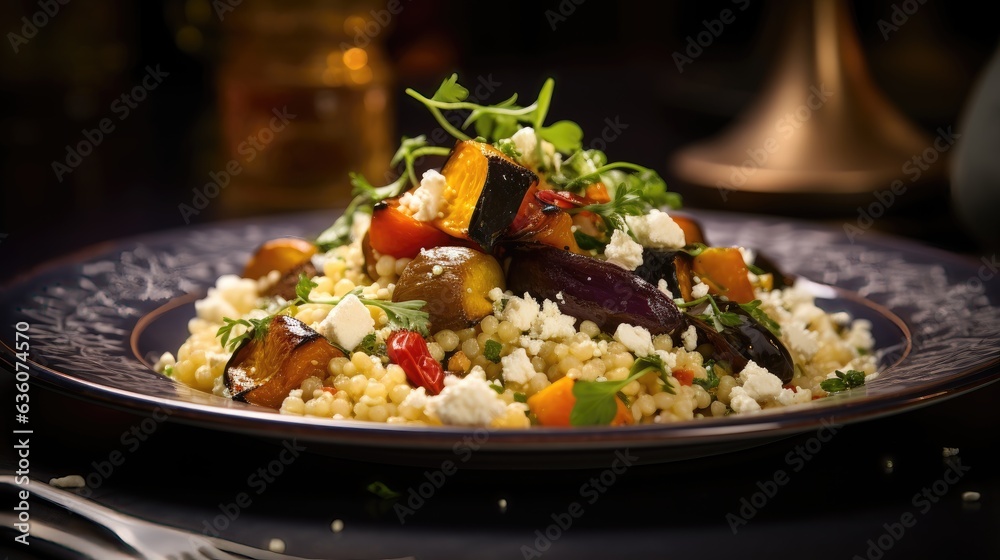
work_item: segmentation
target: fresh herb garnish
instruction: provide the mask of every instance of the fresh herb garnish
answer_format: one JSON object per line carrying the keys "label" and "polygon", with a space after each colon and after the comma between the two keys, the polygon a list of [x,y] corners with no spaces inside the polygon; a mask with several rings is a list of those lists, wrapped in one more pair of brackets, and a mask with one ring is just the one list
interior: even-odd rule
{"label": "fresh herb garnish", "polygon": [[715,363],[713,360],[709,360],[704,366],[707,374],[707,378],[693,378],[692,383],[702,386],[707,392],[718,387],[720,379],[715,370]]}
{"label": "fresh herb garnish", "polygon": [[386,346],[384,342],[380,342],[375,332],[372,332],[365,336],[359,344],[356,350],[364,353],[369,356],[382,356],[386,355]]}
{"label": "fresh herb garnish", "polygon": [[483,351],[483,355],[485,358],[493,363],[500,363],[500,354],[503,348],[502,344],[494,340],[490,339],[486,341]]}
{"label": "fresh herb garnish", "polygon": [[[260,319],[241,319],[235,320],[228,317],[223,318],[224,325],[217,330],[216,337],[221,338],[221,343],[224,348],[231,352],[235,350],[244,340],[252,338],[258,340],[262,340],[265,336],[273,315]],[[247,327],[244,332],[236,336],[232,336],[232,331],[236,325],[241,325]]]}
{"label": "fresh herb garnish", "polygon": [[827,379],[821,382],[820,387],[825,391],[829,393],[841,392],[862,386],[865,382],[865,373],[857,370],[848,370],[846,373],[836,369],[835,374],[836,378]]}
{"label": "fresh herb garnish", "polygon": [[594,250],[603,253],[608,243],[607,242],[585,233],[579,230],[572,232],[579,247],[584,250]]}
{"label": "fresh herb garnish", "polygon": [[763,275],[768,273],[759,267],[751,263],[746,264],[748,270],[752,273],[758,276]]}
{"label": "fresh herb garnish", "polygon": [[[242,341],[251,336],[259,340],[265,336],[267,327],[274,316],[296,306],[308,303],[336,306],[348,295],[355,295],[363,304],[377,307],[386,312],[390,325],[398,329],[413,330],[427,336],[429,323],[429,314],[422,309],[427,303],[422,300],[413,300],[398,302],[367,298],[361,295],[363,288],[358,287],[343,296],[322,300],[311,299],[310,293],[318,284],[302,273],[295,288],[296,298],[282,306],[272,314],[262,319],[239,319],[223,318],[224,324],[217,332],[216,336],[220,337],[224,349],[228,344],[231,352]],[[248,330],[231,340],[232,330],[237,324],[246,326]]]}
{"label": "fresh herb garnish", "polygon": [[513,394],[513,398],[515,402],[522,403],[527,403],[527,395],[524,393],[520,392],[516,392],[514,393]]}
{"label": "fresh herb garnish", "polygon": [[711,322],[718,332],[723,332],[726,327],[736,327],[743,323],[741,316],[733,312],[723,312],[719,307],[713,296],[709,294],[688,302],[674,300],[677,307],[681,309],[699,306],[707,302],[710,304],[705,313],[694,316],[707,322]]}
{"label": "fresh herb garnish", "polygon": [[625,386],[651,372],[656,372],[664,382],[662,389],[671,394],[676,394],[671,384],[671,377],[662,359],[655,354],[636,359],[631,369],[629,377],[620,381],[585,381],[579,380],[574,382],[573,393],[576,401],[570,415],[570,423],[575,426],[590,425],[606,425],[611,423],[617,412],[616,396]]}
{"label": "fresh herb garnish", "polygon": [[402,494],[391,489],[385,484],[379,481],[375,481],[368,485],[366,489],[380,498],[385,499],[393,499],[398,497]]}
{"label": "fresh herb garnish", "polygon": [[493,389],[498,395],[503,395],[504,391],[505,393],[505,389],[502,384],[496,383],[488,383],[489,387]]}
{"label": "fresh herb garnish", "polygon": [[762,301],[757,299],[745,304],[738,305],[753,318],[770,331],[777,336],[781,337],[781,332],[780,325],[775,321],[760,308]]}

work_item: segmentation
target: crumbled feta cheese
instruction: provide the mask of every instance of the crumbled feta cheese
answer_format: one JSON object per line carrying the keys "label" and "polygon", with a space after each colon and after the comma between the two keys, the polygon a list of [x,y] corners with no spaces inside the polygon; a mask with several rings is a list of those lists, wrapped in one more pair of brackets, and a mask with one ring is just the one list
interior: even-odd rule
{"label": "crumbled feta cheese", "polygon": [[526,335],[522,335],[519,340],[520,346],[526,350],[529,355],[536,356],[541,350],[544,341],[534,339]]}
{"label": "crumbled feta cheese", "polygon": [[484,369],[476,365],[464,378],[446,375],[444,388],[438,396],[427,397],[427,412],[436,416],[443,424],[469,426],[487,426],[495,419],[506,413],[506,404],[486,381]]}
{"label": "crumbled feta cheese", "polygon": [[665,294],[669,299],[674,299],[674,296],[669,288],[665,279],[662,278],[658,280],[657,286],[658,290]]}
{"label": "crumbled feta cheese", "polygon": [[175,358],[172,353],[168,352],[164,352],[160,357],[153,366],[153,370],[159,373],[163,373],[166,367],[170,366],[174,366],[176,362]]}
{"label": "crumbled feta cheese", "polygon": [[622,267],[628,270],[634,270],[643,263],[642,252],[643,248],[640,244],[635,242],[628,234],[621,230],[615,229],[612,235],[610,242],[605,248],[604,254],[608,262]]}
{"label": "crumbled feta cheese", "polygon": [[418,388],[411,390],[406,396],[400,404],[400,407],[409,407],[420,410],[425,409],[429,398],[424,387],[418,387]]}
{"label": "crumbled feta cheese", "polygon": [[198,318],[214,323],[222,323],[224,317],[236,319],[252,309],[255,305],[258,296],[256,280],[241,278],[235,275],[223,275],[217,281],[215,287],[209,289],[205,298],[195,302],[195,307]]}
{"label": "crumbled feta cheese", "polygon": [[522,164],[529,165],[533,165],[537,163],[538,139],[533,128],[529,127],[519,129],[510,139],[521,154],[519,159]]}
{"label": "crumbled feta cheese", "polygon": [[959,454],[959,448],[944,447],[942,450],[942,456],[945,458],[951,457]]}
{"label": "crumbled feta cheese", "polygon": [[692,353],[697,347],[697,343],[698,339],[697,330],[694,325],[689,325],[687,329],[682,333],[681,337],[685,350]]}
{"label": "crumbled feta cheese", "polygon": [[805,360],[811,359],[819,350],[819,342],[816,333],[809,331],[800,321],[794,320],[785,323],[780,329],[790,349],[802,355]]}
{"label": "crumbled feta cheese", "polygon": [[517,348],[508,355],[501,358],[502,372],[502,376],[506,382],[524,385],[533,377],[536,372],[524,348]]}
{"label": "crumbled feta cheese", "polygon": [[502,300],[504,294],[502,290],[498,287],[494,287],[487,294],[489,299],[493,302],[498,302]]}
{"label": "crumbled feta cheese", "polygon": [[352,350],[357,347],[366,336],[374,331],[374,320],[366,307],[356,295],[349,294],[340,301],[319,324],[317,331],[330,340],[348,350]]}
{"label": "crumbled feta cheese", "polygon": [[871,332],[872,325],[870,321],[863,319],[858,319],[853,322],[845,338],[845,342],[850,346],[854,348],[858,348],[869,349],[873,347],[874,341]]}
{"label": "crumbled feta cheese", "polygon": [[664,350],[656,350],[655,353],[663,362],[666,369],[671,370],[677,366],[677,355],[671,352]]}
{"label": "crumbled feta cheese", "polygon": [[703,297],[707,295],[709,291],[709,287],[705,284],[700,281],[692,287],[691,297],[695,299]]}
{"label": "crumbled feta cheese", "polygon": [[61,488],[81,488],[86,485],[83,477],[79,475],[70,475],[65,477],[51,478],[48,484],[51,486]]}
{"label": "crumbled feta cheese", "polygon": [[444,201],[443,195],[447,185],[445,177],[435,170],[431,169],[424,173],[421,180],[420,186],[411,193],[407,192],[399,200],[400,208],[415,219],[424,222],[431,221],[438,218]]}
{"label": "crumbled feta cheese", "polygon": [[812,399],[812,395],[811,391],[805,390],[797,386],[794,390],[785,388],[784,387],[774,401],[783,406],[789,406],[795,404],[800,404],[810,402]]}
{"label": "crumbled feta cheese", "polygon": [[531,329],[538,316],[540,311],[540,307],[537,301],[532,298],[528,293],[525,293],[523,298],[515,296],[511,297],[500,315],[500,318],[509,322],[522,332]]}
{"label": "crumbled feta cheese", "polygon": [[732,388],[730,395],[730,407],[735,413],[740,414],[752,413],[761,411],[761,408],[757,401],[748,395],[742,387],[737,386]]}
{"label": "crumbled feta cheese", "polygon": [[531,328],[531,334],[535,337],[543,340],[562,339],[571,337],[577,333],[574,327],[576,320],[574,317],[562,314],[559,309],[556,303],[546,299],[543,302],[541,312],[536,316]]}
{"label": "crumbled feta cheese", "polygon": [[782,390],[782,384],[780,378],[772,374],[767,370],[759,366],[755,362],[750,361],[739,374],[739,378],[744,382],[742,386],[747,395],[762,403],[769,401],[778,397]]}
{"label": "crumbled feta cheese", "polygon": [[746,265],[750,265],[754,264],[756,255],[753,249],[742,247],[737,247],[737,248],[741,254],[743,260]]}
{"label": "crumbled feta cheese", "polygon": [[626,346],[626,348],[639,357],[645,357],[654,353],[654,349],[651,335],[649,331],[643,327],[628,325],[623,323],[618,326],[614,334],[614,339]]}
{"label": "crumbled feta cheese", "polygon": [[653,209],[647,214],[639,216],[626,216],[626,221],[636,238],[642,246],[653,248],[672,248],[677,249],[683,247],[686,241],[683,231],[666,212]]}

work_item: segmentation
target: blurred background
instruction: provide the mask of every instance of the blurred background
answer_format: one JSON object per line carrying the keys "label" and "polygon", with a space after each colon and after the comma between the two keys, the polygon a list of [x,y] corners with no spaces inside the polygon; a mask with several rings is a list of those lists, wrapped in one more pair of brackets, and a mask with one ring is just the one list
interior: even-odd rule
{"label": "blurred background", "polygon": [[[594,0],[510,1],[494,6],[439,0],[173,0],[157,2],[118,0],[13,0],[0,6],[0,28],[7,37],[0,60],[0,182],[3,194],[0,228],[0,260],[5,278],[46,259],[92,243],[131,234],[241,216],[330,208],[332,214],[349,199],[348,171],[359,171],[381,185],[400,136],[427,133],[437,127],[425,109],[402,92],[408,86],[429,94],[454,70],[480,101],[499,101],[516,92],[529,104],[546,76],[557,78],[550,120],[570,118],[583,126],[586,145],[603,148],[609,156],[653,167],[694,207],[814,216],[834,224],[859,224],[867,211],[874,217],[869,228],[912,237],[937,246],[974,255],[985,251],[991,240],[972,233],[952,209],[947,173],[951,152],[941,151],[916,180],[898,163],[907,190],[875,216],[872,194],[840,204],[810,204],[808,196],[790,206],[725,198],[722,189],[695,186],[670,163],[679,150],[745,119],[782,57],[803,45],[788,41],[794,27],[811,23],[786,18],[793,3],[761,0],[613,2]],[[844,1],[859,52],[844,59],[851,67],[867,68],[870,84],[928,141],[950,126],[956,133],[978,78],[984,74],[997,42],[997,25],[972,4],[909,0]],[[836,41],[823,34],[820,15],[814,17],[818,40]],[[890,189],[889,180],[872,188]]]}

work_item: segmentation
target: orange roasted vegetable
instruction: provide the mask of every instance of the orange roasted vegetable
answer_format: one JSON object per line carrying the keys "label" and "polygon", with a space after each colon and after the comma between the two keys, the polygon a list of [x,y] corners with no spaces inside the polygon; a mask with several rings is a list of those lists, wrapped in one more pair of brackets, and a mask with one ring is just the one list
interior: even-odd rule
{"label": "orange roasted vegetable", "polygon": [[[567,377],[563,377],[527,399],[527,403],[530,410],[542,426],[570,426],[570,416],[577,399],[573,394],[574,379]],[[624,425],[634,423],[632,413],[620,399],[616,397],[617,412],[610,425]]]}
{"label": "orange roasted vegetable", "polygon": [[748,271],[740,251],[736,248],[711,247],[704,250],[692,260],[692,272],[702,280],[709,288],[709,292],[714,295],[726,296],[729,300],[739,303],[748,303],[754,299],[754,293],[753,288],[748,278]]}
{"label": "orange roasted vegetable", "polygon": [[528,169],[515,162],[491,145],[470,140],[458,142],[441,171],[447,182],[443,197],[446,202],[442,217],[433,222],[442,231],[454,237],[472,240],[488,252],[514,219],[528,189],[538,183],[538,177]]}
{"label": "orange roasted vegetable", "polygon": [[685,244],[691,244],[699,243],[708,245],[708,243],[701,227],[692,217],[682,214],[671,212],[670,215],[671,219],[681,228],[685,235]]}
{"label": "orange roasted vegetable", "polygon": [[428,313],[432,331],[465,329],[472,326],[485,317],[493,313],[493,303],[487,293],[494,288],[506,289],[503,270],[497,260],[491,256],[467,247],[443,246],[423,251],[407,265],[396,283],[393,293],[393,301],[421,300],[426,302],[423,309]]}
{"label": "orange roasted vegetable", "polygon": [[379,203],[374,207],[368,234],[370,247],[379,253],[397,258],[415,258],[422,248],[431,248],[443,245],[454,245],[454,239],[436,227],[430,222],[421,222],[399,210],[397,201]]}
{"label": "orange roasted vegetable", "polygon": [[256,280],[267,275],[275,269],[283,276],[308,261],[317,251],[315,244],[304,239],[298,238],[278,238],[266,242],[258,248],[245,267],[242,277]]}
{"label": "orange roasted vegetable", "polygon": [[296,319],[283,315],[277,315],[270,322],[263,338],[249,337],[242,342],[225,367],[224,381],[234,400],[239,400],[266,407],[279,408],[291,390],[297,389],[306,378],[313,376],[323,378],[327,376],[327,368],[331,359],[344,354],[318,333]]}
{"label": "orange roasted vegetable", "polygon": [[574,220],[572,216],[555,206],[543,203],[537,196],[539,189],[533,185],[526,193],[514,218],[504,236],[508,239],[526,242],[536,242],[579,254],[587,254],[579,246],[573,233]]}

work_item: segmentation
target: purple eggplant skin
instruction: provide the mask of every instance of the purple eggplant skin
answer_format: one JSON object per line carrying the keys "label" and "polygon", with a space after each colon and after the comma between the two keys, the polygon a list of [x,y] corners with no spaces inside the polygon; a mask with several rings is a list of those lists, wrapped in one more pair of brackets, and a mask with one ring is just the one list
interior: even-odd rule
{"label": "purple eggplant skin", "polygon": [[725,326],[721,334],[710,324],[690,315],[686,315],[688,322],[695,327],[699,335],[699,343],[706,342],[714,347],[713,359],[730,361],[733,372],[739,372],[745,367],[748,361],[753,361],[781,379],[783,384],[789,383],[794,375],[794,364],[789,352],[777,337],[753,318],[734,302],[725,301],[718,303],[721,311],[734,313],[739,316],[741,322],[739,326]]}
{"label": "purple eggplant skin", "polygon": [[634,273],[651,284],[657,285],[660,279],[664,280],[671,293],[679,296],[683,293],[680,287],[680,281],[677,274],[676,259],[691,259],[688,255],[682,251],[643,248],[643,263],[637,267]]}
{"label": "purple eggplant skin", "polygon": [[561,312],[579,319],[593,321],[605,333],[613,333],[620,323],[644,327],[653,334],[671,334],[686,326],[684,316],[671,299],[653,285],[625,269],[595,258],[577,254],[540,244],[517,244],[503,247],[503,256],[507,262],[507,288],[518,294],[527,293],[537,299],[548,299],[557,303]]}

